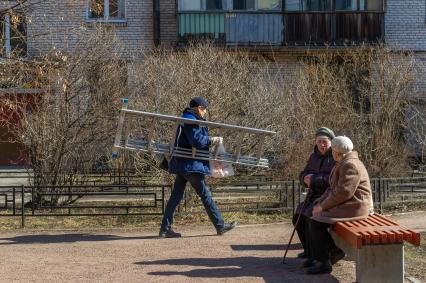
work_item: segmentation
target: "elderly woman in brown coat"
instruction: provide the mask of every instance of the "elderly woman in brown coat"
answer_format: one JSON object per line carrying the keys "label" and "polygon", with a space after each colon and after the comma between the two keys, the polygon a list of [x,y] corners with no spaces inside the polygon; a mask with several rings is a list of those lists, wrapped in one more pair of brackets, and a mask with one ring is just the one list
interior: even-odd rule
{"label": "elderly woman in brown coat", "polygon": [[307,274],[331,273],[333,264],[344,257],[344,253],[335,244],[328,231],[329,226],[338,221],[348,221],[366,218],[372,211],[372,195],[368,173],[364,165],[359,159],[357,151],[352,151],[353,147],[352,141],[348,137],[340,136],[333,139],[331,144],[332,154],[336,164],[331,173],[330,182],[330,188],[317,200],[313,210],[313,215],[309,222],[309,235],[312,246],[313,258],[315,260],[307,270]]}

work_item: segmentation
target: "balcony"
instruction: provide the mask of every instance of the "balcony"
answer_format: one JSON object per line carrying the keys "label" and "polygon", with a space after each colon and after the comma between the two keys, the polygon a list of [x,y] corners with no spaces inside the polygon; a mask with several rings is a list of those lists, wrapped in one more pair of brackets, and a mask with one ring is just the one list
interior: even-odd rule
{"label": "balcony", "polygon": [[[358,45],[363,43],[374,44],[383,40],[384,36],[384,11],[382,2],[376,3],[381,0],[354,0],[351,9],[339,10],[339,0],[315,0],[330,3],[329,7],[322,10],[312,11],[302,5],[310,0],[300,0],[300,6],[292,7],[283,3],[273,9],[267,10],[237,10],[227,9],[178,11],[178,46],[185,46],[190,42],[194,41],[211,40],[215,45],[228,47],[237,46],[247,47],[272,46],[339,46]],[[373,9],[368,10],[365,3],[363,7],[360,2],[366,3],[370,1],[374,1],[376,4]]]}

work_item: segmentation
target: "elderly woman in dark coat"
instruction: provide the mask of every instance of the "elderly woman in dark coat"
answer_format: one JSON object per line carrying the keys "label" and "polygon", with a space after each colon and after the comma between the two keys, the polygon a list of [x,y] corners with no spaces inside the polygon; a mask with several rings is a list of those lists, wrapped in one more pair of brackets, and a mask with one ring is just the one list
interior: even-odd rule
{"label": "elderly woman in dark coat", "polygon": [[[307,219],[312,216],[312,210],[314,205],[314,201],[322,195],[329,186],[329,175],[335,163],[332,157],[331,150],[331,140],[335,137],[334,133],[331,129],[324,127],[316,129],[315,138],[315,143],[314,150],[309,159],[304,169],[300,174],[299,179],[301,184],[310,189],[309,190],[304,202],[299,205],[293,218],[293,224],[295,227],[303,247],[304,251],[297,256],[300,258],[308,258],[304,265],[309,264],[311,256],[308,242],[307,227]],[[297,219],[300,217],[299,221],[296,226]]]}
{"label": "elderly woman in dark coat", "polygon": [[369,176],[364,164],[359,160],[357,151],[352,151],[353,147],[352,141],[348,137],[340,136],[332,140],[332,154],[336,164],[332,171],[330,179],[330,188],[317,200],[313,210],[313,215],[309,222],[309,240],[312,246],[313,258],[315,261],[307,270],[307,274],[330,273],[332,270],[332,264],[344,257],[343,251],[337,248],[328,231],[329,226],[338,221],[348,221],[366,218],[372,212],[373,204]]}

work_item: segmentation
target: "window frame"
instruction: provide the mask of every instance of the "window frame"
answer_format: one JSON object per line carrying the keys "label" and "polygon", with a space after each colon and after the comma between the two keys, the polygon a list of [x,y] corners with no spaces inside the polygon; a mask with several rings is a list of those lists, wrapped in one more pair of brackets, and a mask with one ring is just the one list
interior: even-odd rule
{"label": "window frame", "polygon": [[[303,5],[303,0],[297,0],[297,1],[299,5],[299,9],[297,10],[287,10],[287,5],[286,0],[282,0],[282,10],[283,12],[296,13],[300,13],[307,12],[312,13],[333,12],[366,12],[381,13],[385,12],[386,8],[386,0],[378,0],[381,1],[381,6],[382,6],[381,10],[375,9],[367,10],[369,9],[361,9],[361,1],[363,0],[355,0],[356,4],[356,9],[354,10],[344,10],[336,9],[336,1],[338,0],[331,0],[331,4],[332,6],[331,10],[305,10],[305,8]],[[367,1],[369,0],[364,0]]]}
{"label": "window frame", "polygon": [[127,23],[127,13],[126,0],[121,0],[124,1],[124,17],[122,18],[114,18],[116,17],[111,18],[110,15],[109,7],[110,3],[110,0],[103,0],[103,6],[104,4],[103,11],[103,17],[90,17],[90,7],[93,0],[89,0],[87,1],[86,10],[86,21],[88,22],[103,23],[101,22],[108,23]]}
{"label": "window frame", "polygon": [[[0,47],[1,51],[0,53],[3,58],[26,58],[28,55],[28,45],[26,41],[27,39],[27,22],[25,16],[21,14],[19,16],[23,17],[24,23],[24,28],[25,44],[25,48],[21,49],[16,48],[15,40],[21,38],[21,36],[17,36],[12,23],[11,13],[5,13],[2,15],[0,15],[0,20],[4,22],[0,26],[1,30],[2,28],[0,39]],[[23,53],[17,52],[19,49]],[[19,34],[20,32],[18,29],[17,31]]]}
{"label": "window frame", "polygon": [[[184,2],[180,0],[177,0],[177,11],[180,12],[237,12],[242,11],[242,12],[246,11],[249,12],[258,11],[262,11],[281,12],[282,10],[282,5],[283,1],[281,0],[277,0],[278,7],[273,9],[271,9],[259,8],[259,5],[258,0],[253,0],[254,8],[248,9],[236,9],[235,10],[234,5],[236,0],[230,0],[223,2],[222,3],[222,9],[209,9],[207,8],[208,4],[207,1],[209,0],[197,0],[199,4],[200,9],[183,9],[186,7],[180,3]],[[196,1],[194,0],[186,0],[189,1]]]}
{"label": "window frame", "polygon": [[3,29],[4,35],[4,46],[2,43],[2,48],[4,48],[4,51],[5,57],[10,58],[12,53],[11,46],[11,41],[10,20],[10,16],[7,12],[4,16],[4,31]]}
{"label": "window frame", "polygon": [[350,0],[353,1],[355,5],[355,9],[343,9],[337,8],[337,1],[339,0],[334,0],[334,10],[340,12],[352,12],[359,11],[360,9],[360,1],[358,0]]}

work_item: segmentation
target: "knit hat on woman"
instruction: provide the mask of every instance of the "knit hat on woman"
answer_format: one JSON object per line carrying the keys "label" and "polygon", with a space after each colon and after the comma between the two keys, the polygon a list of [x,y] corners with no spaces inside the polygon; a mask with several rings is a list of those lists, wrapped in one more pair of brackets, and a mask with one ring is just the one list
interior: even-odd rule
{"label": "knit hat on woman", "polygon": [[344,136],[337,136],[331,141],[331,145],[332,149],[342,154],[346,154],[352,151],[353,149],[353,144],[351,140],[348,137]]}
{"label": "knit hat on woman", "polygon": [[328,137],[331,141],[335,136],[334,132],[330,129],[326,127],[321,127],[316,130],[315,137],[322,136]]}

